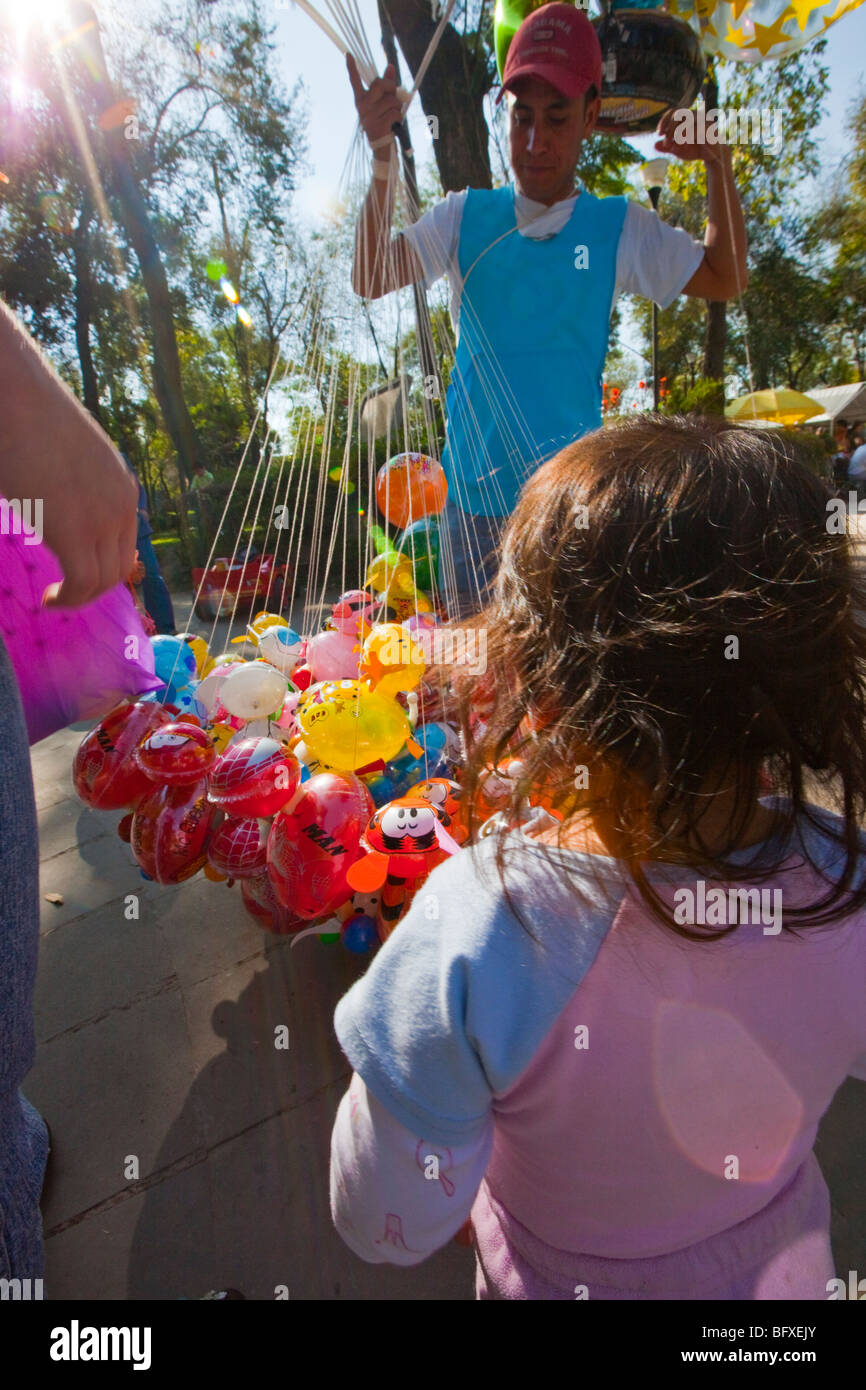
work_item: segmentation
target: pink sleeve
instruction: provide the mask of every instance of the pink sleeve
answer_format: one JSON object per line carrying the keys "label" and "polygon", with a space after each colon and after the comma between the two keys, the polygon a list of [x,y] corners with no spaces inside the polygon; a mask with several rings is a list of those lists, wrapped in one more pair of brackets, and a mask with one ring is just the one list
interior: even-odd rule
{"label": "pink sleeve", "polygon": [[370,1263],[417,1264],[448,1242],[467,1220],[490,1157],[493,1133],[492,1119],[481,1137],[470,1144],[449,1147],[410,1133],[368,1090],[356,1072],[337,1112],[331,1143],[330,1193],[332,1219],[341,1237],[359,1257]]}

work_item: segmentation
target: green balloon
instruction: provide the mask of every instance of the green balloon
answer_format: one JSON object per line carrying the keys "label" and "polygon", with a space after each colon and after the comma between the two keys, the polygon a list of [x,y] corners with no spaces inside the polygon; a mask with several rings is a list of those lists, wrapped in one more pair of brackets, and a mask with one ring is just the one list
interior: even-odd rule
{"label": "green balloon", "polygon": [[387,555],[395,558],[399,555],[399,550],[380,526],[374,524],[369,527],[370,536],[375,547],[375,552],[377,556],[382,555]]}
{"label": "green balloon", "polygon": [[412,523],[401,533],[396,542],[398,550],[412,561],[416,586],[423,591],[430,592],[434,586],[434,577],[438,570],[440,543],[438,517],[428,516]]}
{"label": "green balloon", "polygon": [[508,50],[515,34],[525,18],[532,12],[550,0],[496,0],[494,15],[494,37],[498,72],[501,81],[503,76]]}
{"label": "green balloon", "polygon": [[211,281],[217,282],[228,275],[228,267],[224,261],[217,259],[212,259],[206,263],[206,272],[207,276]]}
{"label": "green balloon", "polygon": [[337,944],[341,939],[340,933],[328,933],[326,934],[320,934],[319,940],[325,944]]}

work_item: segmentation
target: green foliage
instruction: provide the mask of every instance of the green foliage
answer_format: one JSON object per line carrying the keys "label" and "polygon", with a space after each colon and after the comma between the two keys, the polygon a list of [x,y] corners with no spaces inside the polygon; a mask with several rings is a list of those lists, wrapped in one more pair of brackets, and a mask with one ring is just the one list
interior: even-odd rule
{"label": "green foliage", "polygon": [[661,404],[661,412],[665,414],[693,414],[705,416],[724,415],[725,398],[724,383],[710,379],[702,378],[690,385],[678,379],[670,389],[670,393]]}

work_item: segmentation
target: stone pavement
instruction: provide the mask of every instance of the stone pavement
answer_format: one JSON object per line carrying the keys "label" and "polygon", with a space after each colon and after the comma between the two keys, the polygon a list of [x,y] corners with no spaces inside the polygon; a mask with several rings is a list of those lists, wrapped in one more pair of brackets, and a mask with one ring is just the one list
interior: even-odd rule
{"label": "stone pavement", "polygon": [[[56,1149],[45,1219],[48,1297],[79,1299],[195,1298],[208,1289],[235,1285],[252,1298],[271,1299],[278,1284],[287,1286],[291,1299],[456,1299],[473,1297],[473,1260],[470,1251],[453,1245],[413,1272],[362,1263],[345,1247],[329,1221],[327,1181],[330,1126],[350,1073],[332,1031],[333,1007],[367,963],[310,938],[296,947],[259,929],[240,905],[239,891],[198,878],[173,889],[146,882],[115,831],[118,815],[90,811],[75,798],[69,769],[82,732],[67,730],[36,746],[33,755],[41,838],[42,933],[36,1003],[38,1058],[25,1090],[52,1125]],[[278,1024],[289,1027],[289,1050],[273,1047]],[[127,920],[127,895],[138,897],[138,920]],[[50,891],[63,894],[62,907],[43,900]],[[131,1157],[138,1160],[139,1181],[129,1179]]]}
{"label": "stone pavement", "polygon": [[[367,965],[341,948],[306,939],[296,946],[261,931],[240,906],[239,890],[197,879],[172,889],[143,881],[129,849],[115,834],[119,815],[89,811],[75,798],[70,771],[81,728],[60,733],[34,747],[32,758],[40,822],[42,935],[36,1001],[38,1057],[24,1090],[52,1125],[56,1152],[45,1216],[48,1296],[57,1299],[192,1299],[209,1289],[235,1285],[253,1299],[272,1299],[279,1285],[294,1299],[472,1299],[473,1257],[453,1244],[412,1271],[364,1264],[345,1247],[330,1225],[327,1188],[329,1129],[350,1072],[331,1030],[334,1004]],[[848,1080],[822,1123],[819,1154],[833,1197],[833,1233],[837,1272],[866,1269],[866,1086]],[[291,1047],[275,1050],[274,1029],[286,1024]],[[138,897],[138,920],[127,917],[129,894]],[[44,900],[52,891],[63,895],[61,907]]]}

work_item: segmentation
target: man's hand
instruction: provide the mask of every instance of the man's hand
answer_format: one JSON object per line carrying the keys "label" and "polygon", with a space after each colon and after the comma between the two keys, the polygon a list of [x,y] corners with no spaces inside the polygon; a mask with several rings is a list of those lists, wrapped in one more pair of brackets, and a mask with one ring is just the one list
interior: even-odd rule
{"label": "man's hand", "polygon": [[684,161],[702,160],[707,165],[720,163],[725,160],[730,161],[730,147],[723,143],[714,143],[707,141],[678,141],[673,137],[677,127],[682,125],[682,112],[674,110],[666,112],[660,121],[656,133],[655,148],[659,155],[673,155]]}
{"label": "man's hand", "polygon": [[27,337],[10,311],[0,303],[0,398],[4,403],[0,426],[0,492],[9,499],[42,501],[42,537],[61,563],[64,579],[47,590],[43,600],[49,606],[79,607],[127,579],[136,556],[138,488],[116,449]]}
{"label": "man's hand", "polygon": [[663,116],[658,127],[655,147],[660,155],[674,155],[683,161],[700,160],[706,165],[707,193],[707,221],[703,262],[683,288],[682,293],[710,301],[725,301],[743,293],[747,283],[747,235],[741,206],[733,175],[731,149],[727,144],[708,141],[679,141],[674,138],[675,129],[682,124],[683,111],[670,111]]}
{"label": "man's hand", "polygon": [[397,94],[396,72],[392,64],[387,66],[382,77],[374,79],[369,88],[365,88],[354,58],[351,54],[347,54],[346,63],[360,122],[370,144],[374,148],[393,134],[393,125],[402,121],[402,106]]}

